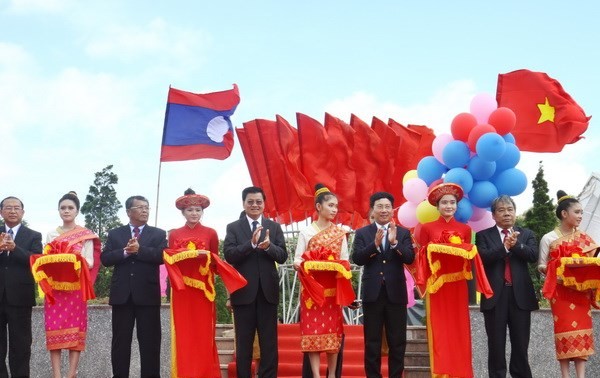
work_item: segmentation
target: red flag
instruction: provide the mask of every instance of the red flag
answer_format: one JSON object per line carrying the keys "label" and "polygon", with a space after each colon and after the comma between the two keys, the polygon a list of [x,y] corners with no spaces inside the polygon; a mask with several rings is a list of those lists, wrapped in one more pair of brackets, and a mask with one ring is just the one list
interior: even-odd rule
{"label": "red flag", "polygon": [[[432,129],[426,126],[420,125],[415,125],[409,124],[408,127],[411,130],[418,132],[421,136],[420,140],[417,154],[416,158],[417,164],[424,156],[433,156],[432,149],[432,144],[435,138],[435,135]],[[416,164],[414,168],[416,169]]]}
{"label": "red flag", "polygon": [[336,170],[331,174],[335,177],[336,183],[335,188],[330,188],[337,194],[339,201],[339,209],[337,221],[348,225],[352,225],[352,217],[354,213],[354,198],[356,186],[356,173],[352,161],[352,157],[354,145],[354,131],[352,127],[343,121],[327,113],[325,115],[325,129],[327,132],[330,158],[336,162]]}
{"label": "red flag", "polygon": [[249,152],[252,157],[253,164],[256,169],[256,173],[257,183],[253,179],[253,184],[262,188],[266,197],[264,214],[268,217],[275,217],[276,215],[274,199],[274,195],[268,173],[264,153],[263,155],[261,140],[256,120],[254,120],[243,123]]}
{"label": "red flag", "polygon": [[291,195],[294,200],[290,204],[293,221],[299,221],[305,219],[312,213],[314,206],[313,188],[309,184],[306,178],[300,170],[299,162],[300,160],[300,151],[298,143],[298,131],[294,128],[282,117],[277,114],[276,119],[278,127],[279,141],[284,158],[287,172],[288,181],[288,187],[296,192],[296,196]]}
{"label": "red flag", "polygon": [[512,131],[516,141],[516,145],[523,151],[542,152],[560,152],[566,144],[572,144],[584,137],[580,136],[586,131],[591,117],[586,116],[584,111],[562,87],[560,83],[543,72],[534,72],[527,70],[519,70],[504,74],[498,74],[497,101],[499,107],[507,107],[513,110],[516,116],[516,124]]}
{"label": "red flag", "polygon": [[402,180],[406,172],[416,168],[419,161],[419,148],[422,137],[420,133],[414,130],[410,129],[391,119],[389,119],[388,124],[396,133],[400,138],[400,143],[395,161],[394,176],[399,180],[396,186],[391,192],[395,198],[395,206],[402,204],[405,200],[402,191],[403,187]]}
{"label": "red flag", "polygon": [[367,216],[369,208],[369,198],[374,192],[383,190],[383,186],[381,176],[381,169],[384,164],[385,154],[381,140],[377,134],[363,121],[352,114],[350,124],[355,132],[355,140],[352,159],[356,174],[359,179],[357,181],[354,205],[354,209],[363,217]]}
{"label": "red flag", "polygon": [[325,152],[329,149],[327,133],[322,125],[317,120],[297,112],[298,135],[300,150],[300,166],[302,172],[312,187],[317,183],[321,183],[329,187],[335,188],[336,184],[335,179],[332,174],[336,169],[334,160],[329,158],[329,155]]}
{"label": "red flag", "polygon": [[399,179],[401,184],[402,177],[396,177],[395,172],[395,162],[401,142],[400,136],[395,132],[393,128],[389,126],[384,122],[373,116],[372,123],[372,128],[380,138],[383,144],[383,148],[385,155],[385,159],[380,174],[382,179],[383,189],[388,192],[393,194],[393,190],[398,187],[397,182]]}

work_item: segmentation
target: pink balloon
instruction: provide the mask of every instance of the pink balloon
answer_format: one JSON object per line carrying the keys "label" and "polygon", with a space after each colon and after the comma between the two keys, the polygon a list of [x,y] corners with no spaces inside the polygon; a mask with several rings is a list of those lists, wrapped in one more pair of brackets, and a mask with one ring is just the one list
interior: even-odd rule
{"label": "pink balloon", "polygon": [[488,119],[490,115],[497,107],[497,103],[494,97],[487,93],[481,93],[473,97],[470,106],[470,112],[474,115],[477,120],[478,124],[488,123]]}
{"label": "pink balloon", "polygon": [[412,178],[404,183],[403,188],[403,194],[406,199],[411,202],[418,204],[426,198],[428,189],[426,182],[419,178]]}
{"label": "pink balloon", "polygon": [[449,134],[439,134],[434,140],[432,144],[432,151],[434,156],[440,163],[444,164],[443,158],[442,157],[442,153],[445,146],[450,142],[454,140],[454,138]]}
{"label": "pink balloon", "polygon": [[468,224],[473,230],[474,232],[478,232],[485,229],[489,228],[495,225],[495,221],[493,220],[491,212],[486,210],[485,214],[484,215],[480,220],[476,221],[469,221]]}
{"label": "pink balloon", "polygon": [[470,219],[472,221],[478,221],[480,220],[486,215],[487,209],[478,207],[473,205],[472,207],[473,209],[473,213]]}
{"label": "pink balloon", "polygon": [[431,189],[440,184],[444,182],[444,180],[445,179],[441,178],[437,180],[436,180],[430,184],[428,189],[430,190]]}
{"label": "pink balloon", "polygon": [[417,204],[408,201],[401,205],[398,211],[398,220],[400,224],[407,228],[415,227],[418,223],[416,212]]}

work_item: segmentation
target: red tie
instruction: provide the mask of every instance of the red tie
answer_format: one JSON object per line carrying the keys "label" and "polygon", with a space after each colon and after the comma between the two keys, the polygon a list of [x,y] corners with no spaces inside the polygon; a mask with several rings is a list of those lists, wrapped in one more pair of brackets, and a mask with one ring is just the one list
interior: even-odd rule
{"label": "red tie", "polygon": [[138,227],[134,227],[133,231],[133,235],[135,239],[139,239],[140,229]]}
{"label": "red tie", "polygon": [[[505,264],[504,279],[506,284],[508,284],[512,285],[512,277],[510,265],[510,260],[508,255],[506,255],[505,258]],[[510,230],[504,229],[501,231],[504,236],[503,241],[505,240],[508,235]]]}

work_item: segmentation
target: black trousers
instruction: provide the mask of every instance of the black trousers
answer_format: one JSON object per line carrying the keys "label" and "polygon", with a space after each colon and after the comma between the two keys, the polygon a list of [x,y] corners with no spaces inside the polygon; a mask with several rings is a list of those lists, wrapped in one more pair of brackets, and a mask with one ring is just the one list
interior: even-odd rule
{"label": "black trousers", "polygon": [[406,304],[397,304],[389,301],[385,284],[383,285],[376,301],[368,303],[363,302],[364,331],[365,347],[365,373],[368,378],[381,378],[381,350],[383,331],[385,325],[385,332],[389,348],[388,365],[390,378],[400,378],[404,370],[404,359],[406,347],[406,333],[407,311]]}
{"label": "black trousers", "polygon": [[[7,304],[4,297],[0,302],[0,378],[9,377],[8,370],[6,364],[6,356],[8,351],[8,357],[10,373],[10,377],[30,377],[30,364],[32,337],[32,324],[31,320],[32,312],[32,307],[28,306],[11,306]],[[7,335],[8,337],[8,346],[7,343]]]}
{"label": "black trousers", "polygon": [[161,339],[160,305],[153,305],[149,306],[135,305],[130,300],[126,305],[112,305],[112,338],[111,359],[113,372],[113,376],[117,378],[129,378],[130,370],[131,348],[134,325],[136,326],[140,353],[141,372],[140,376],[143,378],[149,378],[160,377],[160,365],[161,357],[160,353]]}
{"label": "black trousers", "polygon": [[483,312],[486,332],[488,340],[488,367],[489,377],[494,378],[507,377],[507,367],[505,353],[507,328],[508,326],[511,344],[511,350],[509,370],[512,377],[519,378],[531,378],[532,376],[528,359],[528,349],[530,338],[531,312],[528,310],[523,310],[519,309],[516,303],[512,286],[504,286],[496,305],[493,309]]}
{"label": "black trousers", "polygon": [[236,351],[236,365],[238,378],[251,378],[251,368],[253,343],[256,331],[258,334],[260,353],[260,361],[258,375],[261,378],[277,378],[278,353],[277,324],[277,304],[269,303],[264,296],[260,287],[255,302],[245,305],[233,305]]}

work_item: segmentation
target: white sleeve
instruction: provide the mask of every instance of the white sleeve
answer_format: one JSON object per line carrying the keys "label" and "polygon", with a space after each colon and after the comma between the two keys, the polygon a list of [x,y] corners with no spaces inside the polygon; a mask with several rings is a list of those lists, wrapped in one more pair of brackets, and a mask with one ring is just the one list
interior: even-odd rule
{"label": "white sleeve", "polygon": [[93,254],[94,250],[93,245],[93,241],[91,240],[86,240],[83,245],[82,249],[81,250],[81,254],[85,259],[87,262],[90,269],[93,267],[94,263],[94,258]]}
{"label": "white sleeve", "polygon": [[294,265],[299,264],[303,262],[304,261],[301,256],[305,252],[307,245],[308,241],[305,236],[304,232],[300,232],[298,238],[295,254],[294,259]]}

